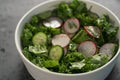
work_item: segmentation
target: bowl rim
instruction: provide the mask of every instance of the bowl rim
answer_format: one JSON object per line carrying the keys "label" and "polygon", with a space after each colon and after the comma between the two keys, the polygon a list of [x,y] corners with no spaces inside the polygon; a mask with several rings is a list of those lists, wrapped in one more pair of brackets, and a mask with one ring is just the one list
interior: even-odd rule
{"label": "bowl rim", "polygon": [[[27,59],[22,52],[21,48],[20,50],[20,45],[17,43],[21,43],[18,41],[18,33],[19,27],[21,23],[24,19],[25,17],[26,19],[26,15],[27,16],[33,11],[39,7],[45,4],[56,1],[58,0],[49,0],[45,1],[41,3],[38,4],[32,8],[26,13],[25,14],[20,20],[17,25],[16,29],[15,30],[15,44],[17,48],[19,55],[28,63],[33,67],[44,72],[55,75],[68,76],[80,76],[89,74],[94,73],[98,71],[103,69],[116,59],[119,55],[120,49],[120,45],[118,51],[117,52],[112,58],[111,60],[104,65],[94,70],[87,72],[74,74],[70,74],[62,73],[54,72],[47,70],[46,70],[42,68],[37,66]],[[118,22],[120,27],[120,21],[116,15],[110,10],[106,7],[101,4],[91,0],[82,0],[80,1],[87,2],[88,2],[99,6],[103,8],[109,12],[111,15],[112,13],[112,17],[113,15]]]}

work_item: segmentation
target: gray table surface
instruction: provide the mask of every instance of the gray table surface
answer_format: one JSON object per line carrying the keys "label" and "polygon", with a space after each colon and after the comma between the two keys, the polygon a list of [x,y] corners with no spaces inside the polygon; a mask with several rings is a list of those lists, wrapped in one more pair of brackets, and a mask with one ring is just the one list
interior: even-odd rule
{"label": "gray table surface", "polygon": [[[46,0],[0,0],[0,80],[34,80],[27,71],[25,67],[18,54],[14,41],[14,34],[16,26],[21,17],[30,9],[34,6]],[[95,1],[102,4],[114,12],[118,17],[120,20],[120,0],[93,0]],[[117,63],[110,74],[107,78],[106,80],[120,80],[120,56],[117,62]]]}

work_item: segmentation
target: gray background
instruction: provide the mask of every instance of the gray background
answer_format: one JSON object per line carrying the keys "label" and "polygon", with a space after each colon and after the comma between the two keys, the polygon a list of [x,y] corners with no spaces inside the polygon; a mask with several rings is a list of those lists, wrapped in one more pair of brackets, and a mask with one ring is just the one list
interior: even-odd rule
{"label": "gray background", "polygon": [[[0,0],[0,80],[34,80],[29,74],[26,69],[18,54],[14,41],[14,34],[16,26],[21,17],[30,9],[34,6],[46,0]],[[120,0],[93,0],[95,1],[102,4],[114,12],[118,17],[120,20]],[[117,62],[117,63],[110,74],[106,80],[120,80],[120,56]]]}

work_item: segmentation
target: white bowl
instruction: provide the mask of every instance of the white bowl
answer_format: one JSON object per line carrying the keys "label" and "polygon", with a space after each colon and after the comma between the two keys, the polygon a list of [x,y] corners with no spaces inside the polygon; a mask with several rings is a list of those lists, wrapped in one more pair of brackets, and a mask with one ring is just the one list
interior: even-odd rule
{"label": "white bowl", "polygon": [[[25,14],[19,22],[16,29],[15,34],[15,43],[20,55],[20,56],[22,59],[28,71],[32,76],[34,79],[39,80],[104,80],[108,75],[111,71],[116,62],[117,59],[120,51],[120,47],[119,49],[115,56],[106,64],[103,66],[95,70],[89,72],[76,74],[69,74],[57,73],[46,70],[43,69],[37,66],[32,63],[23,55],[21,45],[20,38],[21,32],[25,23],[29,21],[30,17],[41,12],[43,12],[47,10],[51,10],[55,8],[55,5],[59,4],[62,1],[64,1],[69,2],[73,0],[47,0],[46,2],[41,3],[33,8]],[[120,27],[120,23],[118,19],[115,15],[115,14],[105,7],[103,6],[102,5],[90,0],[83,0],[87,5],[87,7],[90,7],[92,4],[93,8],[92,6],[92,11],[96,13],[101,16],[101,15],[106,14],[108,14],[111,20],[115,22],[115,25]],[[120,35],[117,35],[117,37],[120,38],[120,36]],[[119,38],[119,45],[120,43],[120,39]],[[120,32],[119,30],[118,34],[120,34]]]}

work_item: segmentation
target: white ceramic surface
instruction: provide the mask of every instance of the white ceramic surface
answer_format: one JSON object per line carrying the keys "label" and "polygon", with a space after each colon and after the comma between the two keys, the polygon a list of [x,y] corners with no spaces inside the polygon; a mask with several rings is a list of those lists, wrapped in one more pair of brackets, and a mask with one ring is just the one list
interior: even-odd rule
{"label": "white ceramic surface", "polygon": [[[29,22],[30,17],[38,13],[43,12],[47,10],[51,10],[55,8],[56,5],[60,3],[60,2],[65,0],[48,0],[43,3],[41,3],[33,8],[25,14],[19,22],[16,29],[15,34],[15,43],[20,55],[20,56],[22,59],[28,71],[32,76],[34,79],[39,80],[104,80],[108,75],[111,71],[116,62],[118,56],[120,51],[120,48],[116,54],[108,63],[101,67],[97,69],[86,73],[74,74],[65,74],[52,72],[48,71],[36,66],[32,63],[26,58],[25,57],[22,52],[21,50],[20,35],[23,28],[23,26],[28,20]],[[88,9],[92,4],[93,8],[92,6],[92,11],[100,15],[101,16],[103,14],[108,14],[111,20],[115,22],[115,25],[120,27],[120,23],[118,19],[110,10],[99,4],[93,1],[89,0],[83,0],[87,5]],[[67,2],[71,1],[73,0],[67,0],[65,1]],[[117,35],[118,38],[120,38],[120,35]],[[120,31],[119,32],[120,34]],[[120,44],[120,41],[119,42]]]}

